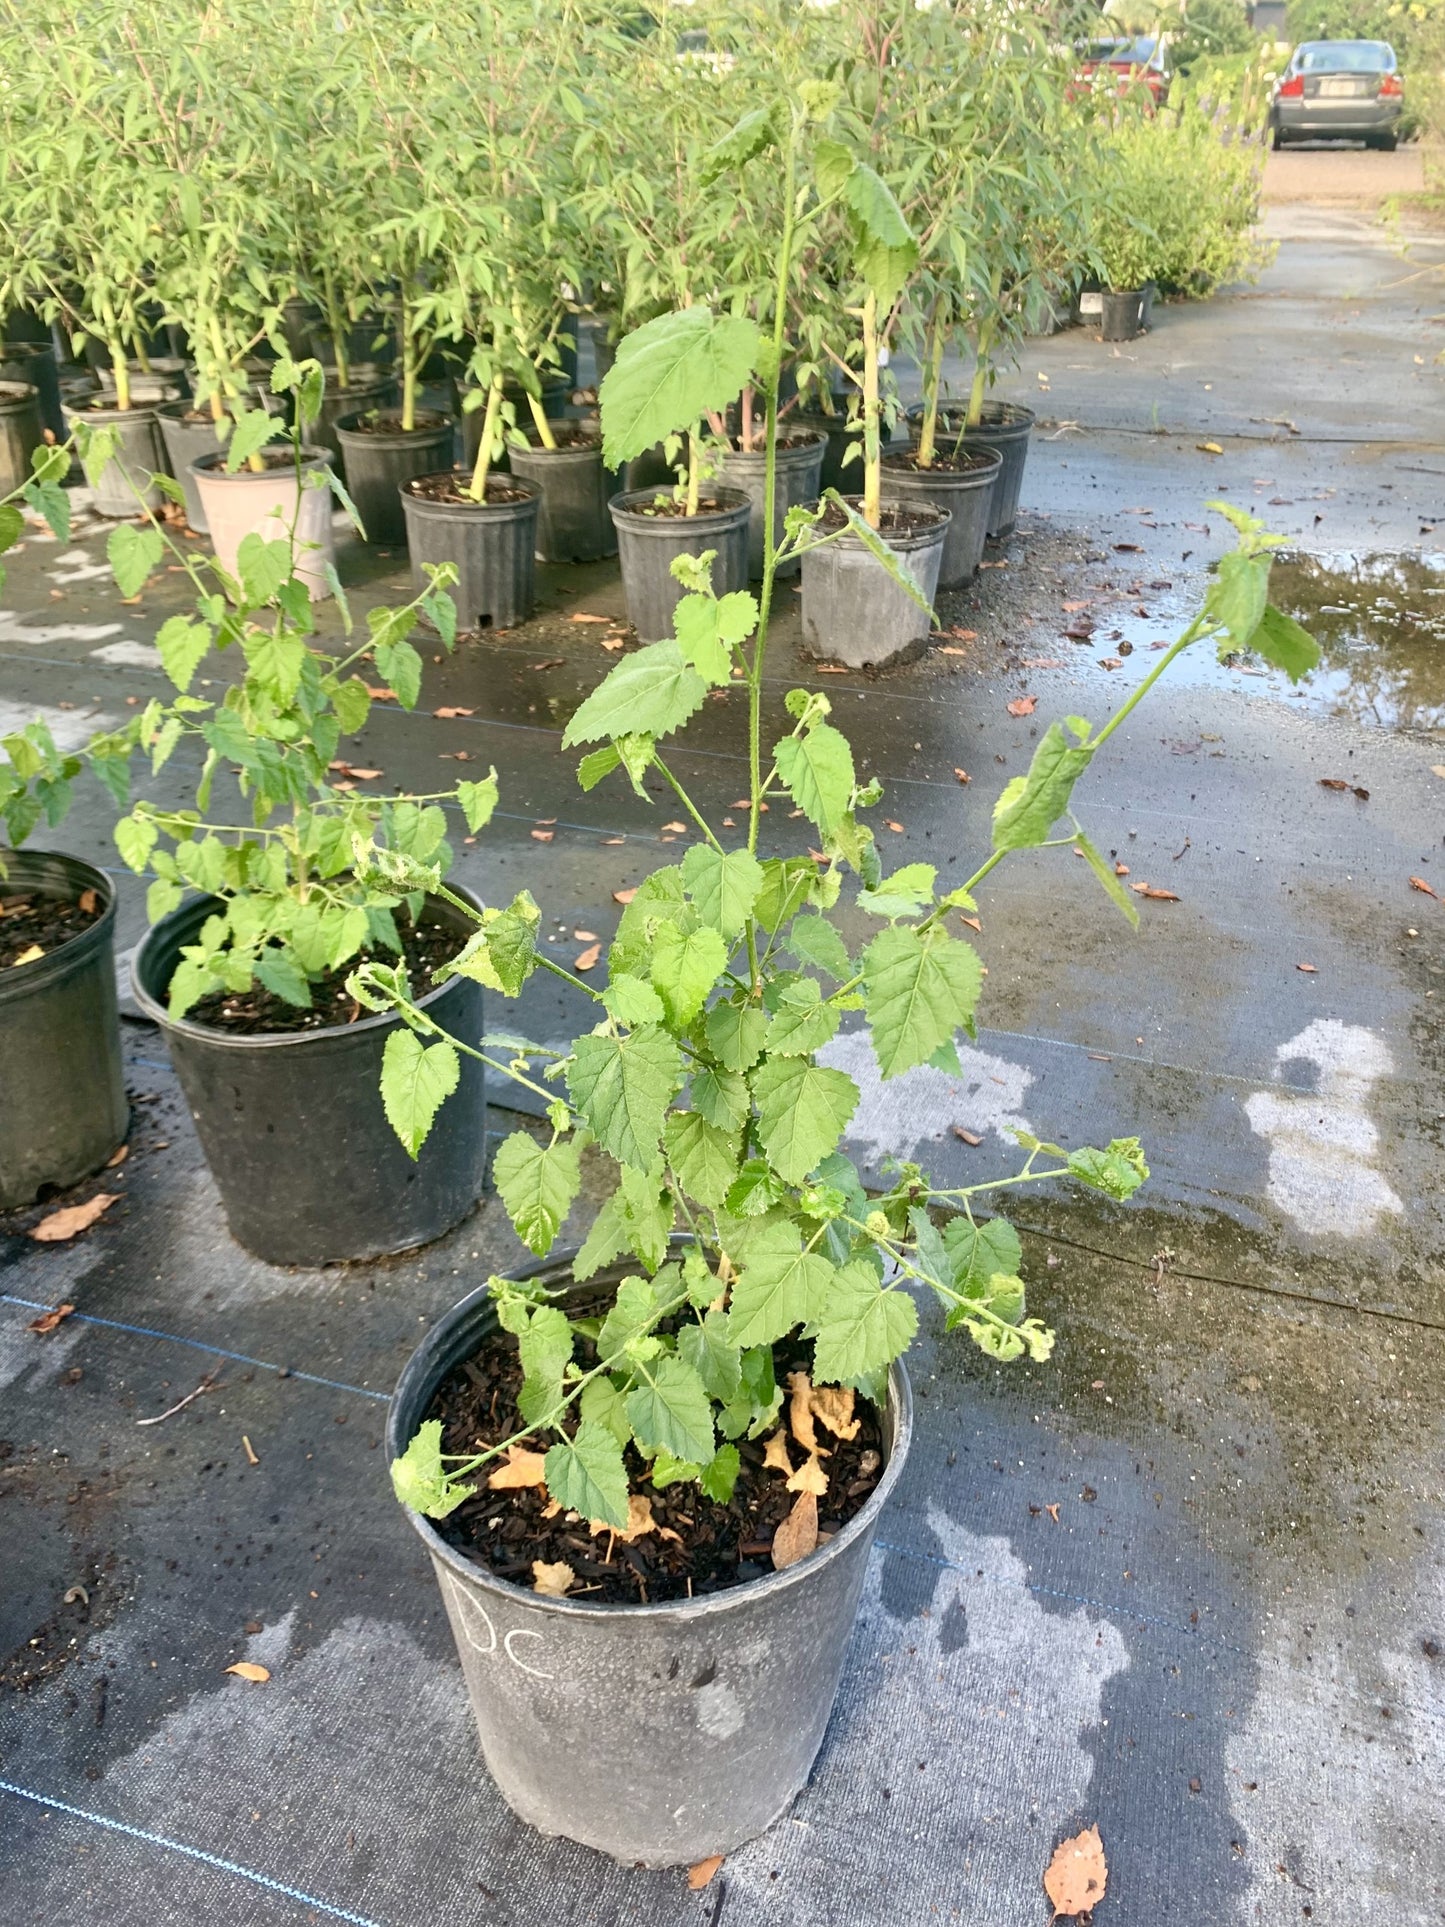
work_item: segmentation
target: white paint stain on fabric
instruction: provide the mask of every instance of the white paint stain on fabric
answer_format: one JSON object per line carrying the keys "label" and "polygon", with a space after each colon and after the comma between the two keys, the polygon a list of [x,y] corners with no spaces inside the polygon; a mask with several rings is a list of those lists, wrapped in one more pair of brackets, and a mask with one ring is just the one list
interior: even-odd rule
{"label": "white paint stain on fabric", "polygon": [[47,578],[63,588],[99,579],[113,581],[113,574],[108,561],[94,559],[86,549],[72,547],[54,559],[57,566],[45,570]]}
{"label": "white paint stain on fabric", "polygon": [[960,1041],[958,1049],[962,1077],[923,1066],[883,1083],[867,1030],[859,1029],[835,1038],[819,1052],[819,1061],[846,1072],[860,1088],[860,1102],[847,1133],[849,1144],[872,1160],[889,1153],[904,1157],[957,1124],[979,1136],[993,1134],[1011,1144],[1011,1131],[1032,1129],[1021,1107],[1034,1075],[1027,1068]]}
{"label": "white paint stain on fabric", "polygon": [[46,723],[58,748],[68,750],[76,748],[89,740],[92,734],[114,727],[119,719],[101,710],[67,711],[45,705],[27,705],[0,697],[0,735],[18,731],[37,719]]}
{"label": "white paint stain on fabric", "polygon": [[89,652],[93,658],[114,666],[160,669],[163,665],[159,650],[153,646],[129,639],[106,644]]}
{"label": "white paint stain on fabric", "polygon": [[122,632],[124,625],[120,622],[98,623],[72,623],[36,622],[24,615],[11,611],[0,610],[0,643],[16,643],[31,646],[52,646],[62,643],[99,643]]}
{"label": "white paint stain on fabric", "polygon": [[1244,1105],[1252,1130],[1269,1142],[1268,1191],[1272,1202],[1301,1228],[1312,1233],[1357,1237],[1368,1235],[1383,1215],[1402,1213],[1404,1204],[1377,1168],[1379,1133],[1367,1107],[1373,1085],[1393,1069],[1393,1059],[1382,1038],[1366,1027],[1325,1019],[1316,1021],[1275,1051],[1277,1078],[1288,1063],[1304,1060],[1317,1067],[1317,1089],[1307,1096],[1266,1089],[1251,1096]]}

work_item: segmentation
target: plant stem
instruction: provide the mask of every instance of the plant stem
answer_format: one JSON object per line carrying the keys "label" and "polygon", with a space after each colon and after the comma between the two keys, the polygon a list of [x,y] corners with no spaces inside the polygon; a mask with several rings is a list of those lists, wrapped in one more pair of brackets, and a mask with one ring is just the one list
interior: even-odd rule
{"label": "plant stem", "polygon": [[864,484],[862,514],[871,529],[878,530],[881,522],[881,448],[879,430],[880,404],[879,400],[877,300],[871,288],[865,296],[862,321],[864,361],[863,374],[864,422]]}
{"label": "plant stem", "polygon": [[1002,267],[995,267],[990,278],[990,311],[980,321],[977,334],[975,367],[971,384],[966,426],[972,428],[979,424],[992,366],[991,357],[997,324],[996,313],[1001,291]]}
{"label": "plant stem", "polygon": [[695,428],[688,433],[688,473],[685,508],[685,515],[690,518],[697,515],[699,507],[701,475],[701,458],[700,439]]}
{"label": "plant stem", "polygon": [[930,323],[929,353],[925,371],[925,406],[916,456],[919,469],[931,468],[935,454],[935,442],[941,383],[941,372],[946,336],[943,314],[944,299],[940,296],[934,307]]}
{"label": "plant stem", "polygon": [[477,459],[468,493],[474,502],[484,503],[502,398],[503,377],[499,369],[493,376],[488,394]]}
{"label": "plant stem", "polygon": [[1140,683],[1129,698],[1109,720],[1093,739],[1090,748],[1097,749],[1122,723],[1177,656],[1203,633],[1214,625],[1201,613],[1169,650],[1161,655],[1155,666]]}
{"label": "plant stem", "polygon": [[416,345],[415,337],[407,324],[406,310],[404,304],[401,313],[401,345],[403,370],[402,389],[402,432],[409,432],[415,429],[418,376]]}
{"label": "plant stem", "polygon": [[345,320],[340,310],[332,271],[328,268],[323,270],[323,285],[328,329],[332,338],[334,362],[339,388],[346,389],[350,384],[350,372],[347,354]]}
{"label": "plant stem", "polygon": [[116,406],[119,411],[129,411],[132,406],[129,370],[123,343],[116,339],[107,344],[110,352],[116,392]]}
{"label": "plant stem", "polygon": [[543,448],[554,451],[558,446],[554,432],[540,400],[528,391],[528,401],[539,440]]}
{"label": "plant stem", "polygon": [[672,787],[685,809],[714,848],[722,853],[723,846],[680,782],[659,756],[654,753],[654,765]]}

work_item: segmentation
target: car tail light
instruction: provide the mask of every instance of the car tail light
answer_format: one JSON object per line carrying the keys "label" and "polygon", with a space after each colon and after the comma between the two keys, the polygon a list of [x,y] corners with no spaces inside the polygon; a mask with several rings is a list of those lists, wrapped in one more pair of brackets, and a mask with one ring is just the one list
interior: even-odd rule
{"label": "car tail light", "polygon": [[1387,74],[1382,77],[1378,90],[1378,98],[1402,98],[1404,90],[1402,78],[1397,74]]}
{"label": "car tail light", "polygon": [[1278,95],[1282,98],[1302,98],[1305,90],[1303,74],[1297,74],[1279,84]]}

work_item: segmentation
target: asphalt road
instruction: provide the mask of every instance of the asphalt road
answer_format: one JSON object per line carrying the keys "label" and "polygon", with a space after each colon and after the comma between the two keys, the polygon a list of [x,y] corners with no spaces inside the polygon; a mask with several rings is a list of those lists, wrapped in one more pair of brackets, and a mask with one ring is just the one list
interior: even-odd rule
{"label": "asphalt road", "polygon": [[[1047,1194],[1020,1208],[1032,1305],[1060,1331],[1050,1365],[997,1368],[929,1321],[916,1366],[920,1434],[875,1558],[837,1712],[812,1782],[789,1815],[694,1898],[678,1876],[625,1871],[515,1823],[485,1778],[432,1577],[388,1494],[379,1449],[383,1397],[425,1323],[518,1249],[492,1201],[440,1245],[387,1263],[306,1273],[268,1270],[232,1246],[158,1037],[128,1024],[133,1154],[106,1182],[123,1200],[74,1246],[33,1244],[33,1211],[0,1220],[4,1589],[0,1589],[0,1910],[7,1927],[148,1927],[157,1920],[682,1927],[910,1927],[940,1919],[1029,1927],[1048,1918],[1040,1876],[1059,1838],[1097,1822],[1111,1865],[1099,1919],[1163,1927],[1440,1922],[1445,1866],[1432,1795],[1445,1767],[1441,1488],[1445,1323],[1441,1166],[1445,912],[1410,877],[1445,893],[1445,571],[1439,244],[1400,249],[1360,212],[1271,198],[1278,257],[1256,287],[1157,312],[1151,336],[1115,350],[1079,329],[1028,345],[1004,390],[1040,410],[1019,532],[969,590],[940,605],[947,651],[885,676],[817,676],[787,614],[770,668],[770,705],[796,683],[824,688],[887,790],[889,857],[964,864],[986,848],[991,801],[1055,714],[1106,715],[1188,618],[1227,532],[1210,499],[1254,507],[1292,542],[1276,593],[1320,633],[1327,664],[1302,692],[1254,664],[1190,661],[1112,743],[1076,800],[1097,844],[1176,901],[1146,898],[1133,936],[1066,850],[1004,866],[981,901],[985,1025],[959,1080],[930,1070],[863,1094],[854,1147],[868,1161],[915,1154],[962,1183],[1007,1170],[1010,1126],[1077,1143],[1138,1131],[1156,1175],[1129,1208]],[[559,728],[613,659],[572,613],[620,613],[615,567],[544,572],[538,618],[429,667],[422,712],[375,711],[356,757],[398,784],[435,787],[458,749],[502,774],[502,812],[458,868],[487,897],[532,887],[561,958],[576,927],[611,933],[613,895],[667,856],[660,816],[617,787],[578,792]],[[88,725],[161,687],[148,638],[177,595],[167,582],[124,607],[105,583],[102,528],[91,523],[64,553],[38,535],[23,544],[0,610],[0,711]],[[739,793],[744,716],[729,696],[677,764],[718,811]],[[540,987],[502,1020],[539,1038],[566,1037],[577,1012]],[[88,803],[64,830],[64,844],[115,869],[103,812]],[[398,561],[342,551],[360,600],[400,584]],[[223,1384],[156,1428],[138,1431],[219,1363]],[[1330,194],[1339,154],[1282,157]],[[47,1338],[26,1325],[62,1297],[79,1309]],[[139,886],[123,878],[124,941],[142,928]],[[223,1675],[240,1658],[271,1669],[264,1687]],[[1082,603],[1096,625],[1086,644],[1062,633]]]}

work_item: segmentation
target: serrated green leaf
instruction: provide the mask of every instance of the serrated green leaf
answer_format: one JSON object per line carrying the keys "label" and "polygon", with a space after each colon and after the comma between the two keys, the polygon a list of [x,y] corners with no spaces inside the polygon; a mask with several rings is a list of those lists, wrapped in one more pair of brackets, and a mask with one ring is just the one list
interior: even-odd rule
{"label": "serrated green leaf", "polygon": [[1007,1219],[999,1217],[980,1222],[959,1215],[943,1226],[942,1238],[950,1262],[952,1282],[957,1290],[976,1296],[986,1289],[989,1279],[996,1274],[1017,1274],[1022,1262],[1022,1249],[1017,1233]]}
{"label": "serrated green leaf", "polygon": [[862,1389],[908,1348],[917,1330],[918,1316],[914,1302],[901,1288],[884,1289],[870,1264],[857,1261],[834,1273],[825,1307],[819,1316],[814,1355],[814,1380],[818,1383],[837,1383]]}
{"label": "serrated green leaf", "polygon": [[477,1490],[474,1485],[453,1480],[445,1468],[441,1453],[443,1426],[442,1420],[427,1420],[419,1427],[401,1456],[391,1461],[390,1473],[395,1495],[402,1504],[431,1518],[443,1518]]}
{"label": "serrated green leaf", "polygon": [[809,913],[795,918],[788,932],[785,946],[801,963],[813,965],[840,982],[853,975],[853,968],[846,945],[836,927],[823,916]]}
{"label": "serrated green leaf", "polygon": [[678,1352],[695,1371],[709,1396],[723,1403],[731,1402],[738,1394],[741,1384],[741,1354],[732,1339],[727,1315],[719,1311],[709,1311],[701,1322],[682,1326],[677,1339]]}
{"label": "serrated green leaf", "polygon": [[695,1072],[691,1086],[691,1097],[694,1108],[712,1125],[726,1131],[737,1130],[750,1115],[751,1103],[749,1088],[741,1075],[732,1071],[708,1068]]}
{"label": "serrated green leaf", "polygon": [[842,1016],[835,1005],[823,1002],[815,979],[805,978],[782,991],[769,1031],[768,1046],[770,1058],[812,1056],[837,1033]]}
{"label": "serrated green leaf", "polygon": [[278,419],[261,410],[240,410],[227,444],[225,470],[227,474],[235,474],[251,456],[256,453],[277,434],[281,426]]}
{"label": "serrated green leaf", "polygon": [[1268,603],[1253,633],[1250,647],[1273,667],[1283,670],[1296,683],[1318,666],[1321,656],[1319,647],[1311,635],[1299,623]]}
{"label": "serrated green leaf", "polygon": [[414,709],[420,697],[423,669],[422,658],[410,642],[402,639],[393,642],[379,643],[373,649],[373,659],[385,682],[393,691],[401,707],[406,710]]}
{"label": "serrated green leaf", "polygon": [[682,1081],[682,1059],[677,1045],[662,1027],[644,1024],[624,1038],[593,1034],[578,1039],[566,1073],[570,1097],[604,1148],[621,1162],[647,1171],[657,1155],[666,1107]]}
{"label": "serrated green leaf", "polygon": [[686,722],[705,703],[708,684],[685,660],[676,640],[668,639],[647,645],[623,657],[572,715],[563,736],[563,748],[640,733],[656,737],[666,736]]}
{"label": "serrated green leaf", "polygon": [[797,1326],[813,1322],[830,1298],[836,1274],[832,1265],[818,1253],[803,1251],[797,1228],[786,1224],[763,1229],[749,1246],[730,1297],[728,1335],[734,1346],[745,1347],[771,1345]]}
{"label": "serrated green leaf", "polygon": [[811,904],[828,908],[836,901],[841,880],[836,872],[828,871],[821,874],[810,858],[768,859],[763,863],[764,881],[752,913],[768,932],[778,932],[803,908]]}
{"label": "serrated green leaf", "polygon": [[721,1206],[738,1169],[738,1141],[736,1132],[717,1128],[696,1111],[673,1112],[666,1120],[662,1137],[668,1161],[685,1193],[709,1209]]}
{"label": "serrated green leaf", "polygon": [[775,746],[774,755],[780,778],[797,805],[824,835],[836,830],[847,813],[856,781],[851,748],[846,738],[829,723],[819,723],[803,735],[784,738]]}
{"label": "serrated green leaf", "polygon": [[730,1214],[743,1219],[761,1217],[786,1196],[784,1183],[765,1157],[751,1157],[743,1162],[725,1194],[724,1206]]}
{"label": "serrated green leaf", "polygon": [[247,601],[254,606],[264,606],[272,601],[281,585],[287,581],[293,572],[293,560],[290,542],[283,540],[266,540],[252,531],[241,538],[237,551],[237,566]]}
{"label": "serrated green leaf", "polygon": [[922,934],[904,925],[891,925],[869,943],[862,958],[867,1014],[881,1075],[885,1080],[926,1062],[938,1046],[971,1021],[983,980],[980,959],[969,945],[948,937],[936,924]]}
{"label": "serrated green leaf", "polygon": [[845,1072],[812,1063],[804,1057],[770,1057],[751,1077],[752,1088],[759,1107],[758,1135],[772,1165],[790,1183],[800,1183],[836,1147],[859,1102],[859,1088]]}
{"label": "serrated green leaf", "polygon": [[296,1007],[303,1009],[312,1007],[312,999],[307,975],[294,955],[288,951],[268,946],[257,955],[254,964],[254,976],[269,991]]}
{"label": "serrated green leaf", "polygon": [[562,1436],[546,1453],[544,1468],[548,1492],[564,1509],[577,1511],[584,1519],[601,1521],[622,1530],[628,1522],[628,1486],[621,1446],[611,1430],[594,1420],[581,1421],[573,1438]]}
{"label": "serrated green leaf", "polygon": [[1123,888],[1113,870],[1105,861],[1086,835],[1080,831],[1075,834],[1075,846],[1084,857],[1107,894],[1136,930],[1139,925],[1139,915],[1133,900]]}
{"label": "serrated green leaf", "polygon": [[494,1157],[493,1181],[520,1240],[539,1257],[547,1255],[581,1187],[578,1145],[568,1138],[547,1147],[539,1144],[524,1131],[516,1131],[503,1140]]}
{"label": "serrated green leaf", "polygon": [[631,1442],[632,1429],[626,1414],[624,1393],[621,1385],[610,1376],[604,1375],[589,1381],[580,1394],[578,1405],[580,1420],[600,1425],[613,1435],[623,1448]]}
{"label": "serrated green leaf", "polygon": [[582,758],[578,768],[578,782],[583,792],[589,792],[610,773],[621,765],[622,757],[615,744],[610,743],[602,748],[591,752]]}
{"label": "serrated green leaf", "polygon": [[267,695],[281,708],[289,707],[296,695],[308,654],[304,640],[279,624],[273,629],[251,628],[243,635],[243,646],[249,674]]}
{"label": "serrated green leaf", "polygon": [[726,1504],[731,1500],[741,1466],[740,1456],[736,1447],[728,1442],[719,1447],[711,1462],[700,1470],[699,1483],[705,1495],[717,1503]]}
{"label": "serrated green leaf", "polygon": [[608,962],[609,976],[614,980],[623,975],[645,973],[650,963],[652,931],[659,920],[666,917],[679,922],[686,916],[681,866],[671,865],[652,872],[638,887],[632,902],[625,907],[609,952]]}
{"label": "serrated green leaf", "polygon": [[120,854],[130,869],[137,873],[143,873],[158,840],[158,829],[148,817],[128,816],[118,820],[114,829],[114,839]]}
{"label": "serrated green leaf", "polygon": [[1206,593],[1204,607],[1205,616],[1226,634],[1230,646],[1239,651],[1252,646],[1267,606],[1269,563],[1268,555],[1252,555],[1240,549],[1228,552],[1220,558],[1215,576]]}
{"label": "serrated green leaf", "polygon": [[613,366],[604,378],[599,395],[606,465],[618,468],[669,435],[689,429],[706,413],[723,411],[737,397],[755,367],[761,339],[756,324],[743,317],[716,314],[700,303],[645,323],[619,342]]}
{"label": "serrated green leaf", "polygon": [[155,644],[160,654],[163,668],[174,686],[181,692],[188,690],[196,670],[209,651],[212,639],[210,628],[200,623],[192,622],[181,616],[172,616],[164,622],[155,637]]}
{"label": "serrated green leaf", "polygon": [[665,1016],[662,999],[651,985],[634,976],[623,975],[616,978],[602,994],[604,1006],[615,1021],[631,1027],[662,1022]]}
{"label": "serrated green leaf", "polygon": [[1105,1149],[1083,1148],[1070,1154],[1067,1161],[1070,1173],[1091,1187],[1119,1201],[1127,1200],[1150,1175],[1138,1137],[1112,1140]]}
{"label": "serrated green leaf", "polygon": [[705,1019],[705,1035],[709,1049],[727,1070],[741,1072],[751,1069],[762,1053],[768,1034],[768,1017],[757,1005],[723,1002],[714,1006]]}
{"label": "serrated green leaf", "polygon": [[[34,479],[25,484],[22,492],[25,500],[42,515],[52,533],[62,545],[69,543],[71,525],[69,496],[57,478]],[[55,453],[62,455],[62,462],[68,466],[69,454],[57,449]],[[33,460],[43,451],[37,450]]]}
{"label": "serrated green leaf", "polygon": [[688,851],[682,866],[684,883],[703,922],[730,940],[742,931],[763,884],[763,866],[745,849],[721,852],[706,844],[696,844]]}
{"label": "serrated green leaf", "polygon": [[[659,1451],[653,1459],[650,1472],[650,1482],[655,1490],[663,1490],[673,1484],[697,1480],[703,1468],[695,1462],[679,1459],[665,1451]],[[628,1436],[630,1441],[630,1426]]]}
{"label": "serrated green leaf", "polygon": [[1026,776],[1013,778],[998,798],[993,811],[993,847],[996,851],[1036,847],[1046,840],[1054,823],[1067,812],[1074,785],[1092,760],[1092,747],[1070,745],[1059,723],[1050,724],[1037,745]]}
{"label": "serrated green leaf", "polygon": [[757,600],[747,591],[733,591],[721,597],[697,594],[683,596],[673,615],[675,636],[684,659],[713,687],[724,687],[731,681],[735,646],[747,638],[756,627],[759,611]]}
{"label": "serrated green leaf", "polygon": [[341,732],[346,735],[355,734],[365,725],[369,714],[371,698],[365,683],[358,677],[348,677],[337,685],[331,699]]}
{"label": "serrated green leaf", "polygon": [[651,981],[663,1000],[669,1022],[676,1031],[686,1030],[701,1010],[726,965],[727,947],[717,930],[706,926],[686,933],[671,921],[662,921],[654,935],[651,960]]}
{"label": "serrated green leaf", "polygon": [[650,1450],[666,1450],[678,1458],[705,1464],[712,1458],[716,1444],[711,1406],[707,1392],[697,1371],[680,1356],[663,1356],[643,1368],[644,1380],[627,1395],[626,1410],[639,1444]]}
{"label": "serrated green leaf", "polygon": [[107,554],[120,594],[127,599],[136,596],[141,592],[154,569],[158,566],[165,552],[164,539],[158,530],[150,526],[138,527],[132,524],[121,524],[110,532],[107,542]]}
{"label": "serrated green leaf", "polygon": [[383,1055],[381,1091],[386,1116],[410,1156],[415,1159],[444,1100],[458,1088],[461,1062],[454,1046],[444,1039],[425,1047],[414,1033],[403,1028],[388,1035]]}
{"label": "serrated green leaf", "polygon": [[541,912],[527,890],[517,894],[508,910],[489,912],[481,930],[475,932],[455,958],[445,967],[445,974],[461,974],[513,998],[517,996],[536,964],[536,939]]}
{"label": "serrated green leaf", "polygon": [[19,508],[10,502],[2,502],[0,506],[0,554],[12,548],[24,533],[25,520]]}

